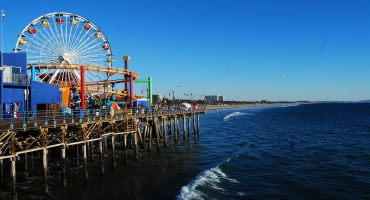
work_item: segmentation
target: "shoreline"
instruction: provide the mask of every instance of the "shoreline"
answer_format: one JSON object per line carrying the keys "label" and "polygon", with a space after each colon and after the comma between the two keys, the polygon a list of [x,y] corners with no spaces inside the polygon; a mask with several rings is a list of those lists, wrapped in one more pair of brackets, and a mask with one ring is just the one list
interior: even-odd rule
{"label": "shoreline", "polygon": [[[268,104],[265,103],[261,104],[244,104],[228,105],[207,105],[205,110],[213,110],[226,109],[239,108],[252,107],[265,106],[269,106],[286,105],[291,105],[291,103],[274,104]],[[292,103],[295,104],[297,103]]]}

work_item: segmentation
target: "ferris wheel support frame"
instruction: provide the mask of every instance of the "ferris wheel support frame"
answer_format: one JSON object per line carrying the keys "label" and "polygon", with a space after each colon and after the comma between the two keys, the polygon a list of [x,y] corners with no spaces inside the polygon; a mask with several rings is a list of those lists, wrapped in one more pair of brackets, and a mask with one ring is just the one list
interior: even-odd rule
{"label": "ferris wheel support frame", "polygon": [[81,96],[80,94],[81,102],[81,109],[85,109],[85,82],[84,78],[85,79],[84,73],[85,69],[84,71],[84,67],[83,64],[80,68],[81,82]]}

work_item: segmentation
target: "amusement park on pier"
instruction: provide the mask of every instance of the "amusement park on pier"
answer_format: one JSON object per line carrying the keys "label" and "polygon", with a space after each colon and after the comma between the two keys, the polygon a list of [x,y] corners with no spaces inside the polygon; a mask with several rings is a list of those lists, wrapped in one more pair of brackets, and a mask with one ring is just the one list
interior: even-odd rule
{"label": "amusement park on pier", "polygon": [[[153,107],[152,76],[145,79],[139,79],[139,73],[129,68],[130,56],[120,56],[124,61],[124,66],[118,67],[113,65],[114,58],[109,39],[98,26],[90,20],[75,13],[61,12],[54,12],[39,16],[22,29],[15,43],[14,52],[4,52],[1,48],[0,88],[0,187],[11,192],[13,199],[17,199],[17,178],[19,169],[25,175],[24,179],[28,180],[28,166],[35,161],[38,154],[43,167],[44,184],[43,193],[48,196],[48,155],[52,149],[60,149],[62,189],[67,186],[65,168],[67,164],[65,158],[68,147],[73,147],[78,159],[78,150],[82,148],[84,180],[88,180],[87,153],[94,154],[93,147],[95,142],[100,145],[96,152],[100,155],[101,166],[100,171],[104,175],[103,155],[109,150],[112,155],[113,168],[116,168],[114,147],[117,143],[116,138],[120,139],[126,155],[127,150],[131,149],[137,161],[139,150],[150,151],[152,144],[156,146],[157,150],[166,145],[166,138],[171,136],[176,143],[180,132],[180,120],[182,124],[183,139],[189,138],[191,133],[195,137],[200,133],[199,114],[204,114],[205,110],[198,106],[184,103],[175,108],[158,109]],[[148,84],[142,87],[146,92],[146,96],[135,95],[134,84]],[[175,99],[173,89],[168,95]],[[16,162],[24,163],[22,167],[17,167]],[[6,17],[3,9],[1,21]]]}

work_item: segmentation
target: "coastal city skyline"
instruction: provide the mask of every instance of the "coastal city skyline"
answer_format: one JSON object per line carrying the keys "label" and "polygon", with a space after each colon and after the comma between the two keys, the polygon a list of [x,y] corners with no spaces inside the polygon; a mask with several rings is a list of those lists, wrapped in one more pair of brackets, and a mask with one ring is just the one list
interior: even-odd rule
{"label": "coastal city skyline", "polygon": [[[201,95],[223,94],[228,100],[255,101],[266,99],[273,101],[356,101],[370,99],[370,12],[370,2],[363,0],[353,2],[344,0],[336,1],[244,1],[240,0],[230,1],[144,1],[136,2],[106,0],[104,5],[97,1],[77,1],[72,4],[51,5],[48,1],[24,2],[19,7],[19,2],[5,0],[0,2],[0,10],[4,10],[6,16],[2,21],[2,31],[1,51],[12,52],[15,47],[18,36],[31,20],[50,12],[71,12],[83,16],[97,24],[109,40],[115,60],[113,67],[123,67],[123,56],[130,55],[129,68],[138,73],[140,79],[153,78],[153,93],[162,94],[172,90],[177,98],[186,100],[188,93]],[[146,96],[142,89],[145,84],[135,84],[135,94]],[[89,2],[89,9],[85,7]]]}

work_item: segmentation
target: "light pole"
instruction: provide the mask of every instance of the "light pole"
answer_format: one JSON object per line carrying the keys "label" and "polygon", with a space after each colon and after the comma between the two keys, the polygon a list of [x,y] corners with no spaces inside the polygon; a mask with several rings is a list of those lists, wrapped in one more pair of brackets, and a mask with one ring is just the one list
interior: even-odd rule
{"label": "light pole", "polygon": [[206,97],[205,93],[202,93],[201,95],[201,99],[203,96],[203,101],[207,100],[206,99]]}
{"label": "light pole", "polygon": [[202,93],[200,97],[202,98],[203,96],[203,106],[208,104],[206,102],[206,97],[205,93]]}
{"label": "light pole", "polygon": [[173,101],[174,107],[175,105],[175,94],[173,89],[170,89],[169,92],[169,96],[171,96],[171,92],[172,90]]}
{"label": "light pole", "polygon": [[[0,50],[1,56],[0,60],[1,59],[0,67],[3,67],[3,20],[5,17],[5,15],[4,10],[1,10],[1,48]],[[4,110],[3,109],[2,101],[0,101],[1,103],[0,107],[0,111]],[[0,70],[2,70],[1,68]]]}
{"label": "light pole", "polygon": [[202,96],[198,94],[194,94],[193,97],[194,97],[194,101],[198,100],[196,98],[196,96],[197,96],[201,97]]}
{"label": "light pole", "polygon": [[166,101],[167,98],[166,93],[162,93],[163,95],[163,100],[164,104],[162,105],[165,105]]}
{"label": "light pole", "polygon": [[192,99],[193,95],[191,91],[188,92],[188,93],[184,93],[184,95],[189,97],[189,93],[190,94],[190,99]]}
{"label": "light pole", "polygon": [[5,15],[4,10],[1,10],[1,65],[0,67],[3,67],[3,52],[4,54],[3,49],[3,20],[5,17]]}

